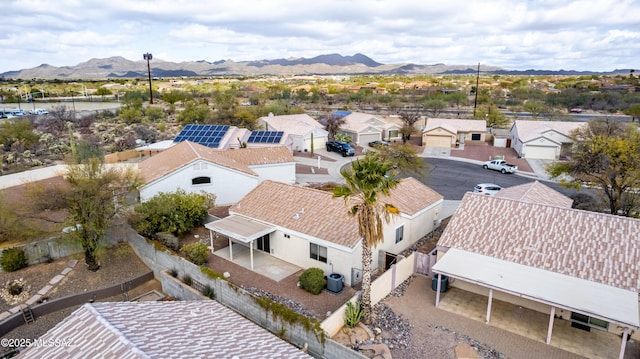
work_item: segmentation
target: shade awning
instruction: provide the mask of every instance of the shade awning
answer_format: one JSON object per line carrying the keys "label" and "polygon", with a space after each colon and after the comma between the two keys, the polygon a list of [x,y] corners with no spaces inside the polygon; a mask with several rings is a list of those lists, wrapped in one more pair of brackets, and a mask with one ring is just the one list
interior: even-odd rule
{"label": "shade awning", "polygon": [[276,231],[275,227],[244,217],[232,215],[222,219],[205,224],[205,228],[226,236],[230,238],[244,243],[248,243],[267,234]]}
{"label": "shade awning", "polygon": [[639,314],[638,293],[595,282],[503,260],[457,249],[452,247],[433,267],[433,271],[454,278],[502,291],[538,302],[588,315],[596,318],[634,328],[638,328],[640,324]]}

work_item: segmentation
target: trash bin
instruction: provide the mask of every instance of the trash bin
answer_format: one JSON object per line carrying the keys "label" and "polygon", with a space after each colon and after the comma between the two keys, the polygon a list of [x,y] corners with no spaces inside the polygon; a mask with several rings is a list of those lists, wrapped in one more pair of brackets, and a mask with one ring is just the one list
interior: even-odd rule
{"label": "trash bin", "polygon": [[327,290],[334,293],[340,293],[343,289],[344,276],[340,274],[336,273],[331,273],[327,278]]}
{"label": "trash bin", "polygon": [[[441,281],[440,288],[440,292],[446,292],[448,289],[449,279],[448,281],[448,276],[444,275],[440,275],[440,283]],[[432,279],[432,290],[437,291],[438,279],[438,275],[434,275]]]}

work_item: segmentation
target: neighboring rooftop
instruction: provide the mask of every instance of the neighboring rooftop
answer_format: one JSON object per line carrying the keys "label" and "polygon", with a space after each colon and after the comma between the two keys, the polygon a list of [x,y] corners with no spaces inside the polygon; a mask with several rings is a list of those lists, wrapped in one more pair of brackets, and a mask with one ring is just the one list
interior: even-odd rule
{"label": "neighboring rooftop", "polygon": [[287,148],[283,146],[252,148],[235,149],[231,150],[219,150],[207,147],[188,141],[183,141],[139,163],[138,167],[143,178],[144,183],[149,183],[163,176],[187,165],[197,160],[204,160],[225,167],[252,175],[258,176],[249,166],[257,165],[294,162],[293,156]]}
{"label": "neighboring rooftop", "polygon": [[495,196],[480,196],[467,192],[438,242],[439,246],[459,249],[608,285],[636,292],[640,292],[640,220],[631,218],[503,198]]}
{"label": "neighboring rooftop", "polygon": [[525,202],[543,204],[560,207],[568,208],[572,208],[573,200],[561,193],[547,186],[536,180],[536,181],[506,188],[504,188],[495,194],[496,197],[521,201]]}
{"label": "neighboring rooftop", "polygon": [[[300,186],[271,181],[264,181],[241,200],[229,209],[229,213],[240,215],[285,228],[319,238],[353,249],[359,242],[358,226],[355,217],[347,216],[347,209],[344,199],[334,198],[332,193]],[[383,203],[392,203],[400,210],[401,215],[412,216],[421,210],[441,201],[443,197],[414,178],[404,178],[392,191],[390,197],[382,197],[378,199]]]}
{"label": "neighboring rooftop", "polygon": [[445,118],[428,118],[426,124],[424,131],[429,131],[439,127],[443,127],[448,131],[453,133],[457,133],[461,131],[466,132],[486,132],[486,120],[453,119]]}
{"label": "neighboring rooftop", "polygon": [[187,358],[312,358],[300,350],[214,300],[198,301],[109,302],[86,304],[75,311],[41,337],[45,341],[69,341],[71,346],[32,346],[20,353],[18,358],[164,358],[168,357]]}
{"label": "neighboring rooftop", "polygon": [[542,136],[549,131],[554,131],[570,138],[571,132],[586,125],[585,122],[552,121],[518,120],[516,120],[513,125],[516,129],[519,137],[524,143]]}

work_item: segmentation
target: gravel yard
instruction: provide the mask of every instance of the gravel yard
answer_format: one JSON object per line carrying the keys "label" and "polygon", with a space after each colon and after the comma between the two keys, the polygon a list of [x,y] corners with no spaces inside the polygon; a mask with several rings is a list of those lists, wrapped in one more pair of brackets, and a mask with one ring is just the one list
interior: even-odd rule
{"label": "gravel yard", "polygon": [[[62,280],[46,294],[50,300],[121,283],[148,272],[149,268],[138,258],[128,244],[124,243],[113,246],[105,251],[101,261],[102,265],[99,271],[93,272],[86,269],[82,256],[78,255],[59,259],[51,263],[41,263],[12,273],[1,273],[3,286],[8,281],[15,279],[22,279],[31,296],[35,294],[46,285],[65,268],[70,260],[77,259],[78,263]],[[37,318],[34,323],[20,326],[7,334],[2,338],[37,338],[60,322],[79,306],[75,306]],[[155,289],[161,291],[160,282],[153,280],[128,292],[128,299]],[[0,312],[15,306],[8,303],[5,299],[0,299]],[[125,300],[123,295],[103,299],[98,301],[121,301]]]}

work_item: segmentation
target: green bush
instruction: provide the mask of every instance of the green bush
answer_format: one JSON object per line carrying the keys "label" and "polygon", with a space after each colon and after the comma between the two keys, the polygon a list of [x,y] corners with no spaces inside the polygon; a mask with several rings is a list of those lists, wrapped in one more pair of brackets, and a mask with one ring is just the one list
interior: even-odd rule
{"label": "green bush", "polygon": [[193,283],[193,281],[190,275],[186,274],[185,274],[182,279],[183,283],[189,286],[191,286]]}
{"label": "green bush", "polygon": [[214,289],[211,286],[207,285],[202,289],[202,294],[207,297],[211,299],[213,299],[215,295]]}
{"label": "green bush", "polygon": [[209,250],[206,244],[202,242],[194,242],[196,243],[187,244],[182,247],[181,251],[187,256],[188,260],[197,265],[201,265],[207,263],[209,254]]}
{"label": "green bush", "polygon": [[180,235],[191,232],[194,228],[202,224],[206,217],[209,208],[214,205],[215,195],[204,193],[199,194],[189,193],[183,190],[177,190],[176,192],[168,193],[160,193],[149,200],[136,206],[134,212],[129,218],[129,222],[136,230],[140,234],[148,238],[152,238],[158,233],[164,232],[179,236]]}
{"label": "green bush", "polygon": [[323,289],[326,284],[326,279],[325,279],[323,270],[319,268],[309,268],[303,272],[299,279],[300,287],[313,294],[319,294]]}
{"label": "green bush", "polygon": [[20,248],[9,248],[2,251],[2,255],[0,259],[0,264],[2,268],[5,272],[12,272],[24,268],[28,266],[28,260],[27,256],[24,251]]}
{"label": "green bush", "polygon": [[344,322],[347,327],[352,328],[356,326],[360,321],[364,315],[364,311],[361,306],[361,302],[357,301],[355,305],[350,301],[346,303],[347,307],[345,313],[345,320]]}

